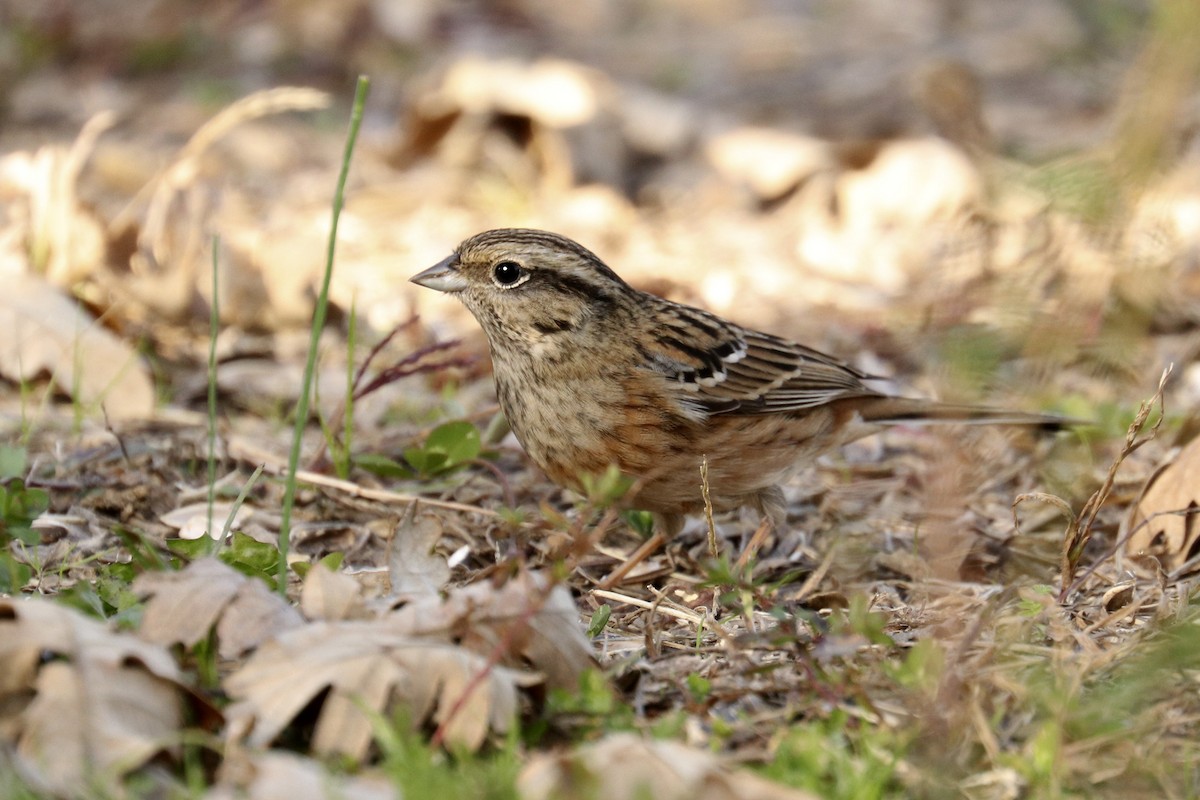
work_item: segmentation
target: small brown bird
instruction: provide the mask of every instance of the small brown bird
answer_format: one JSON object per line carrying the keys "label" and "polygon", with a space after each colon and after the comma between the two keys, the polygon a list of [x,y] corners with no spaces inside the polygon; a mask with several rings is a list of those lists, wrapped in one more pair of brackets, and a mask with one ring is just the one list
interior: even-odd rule
{"label": "small brown bird", "polygon": [[578,489],[582,473],[598,474],[613,464],[638,482],[631,505],[655,513],[662,531],[671,536],[681,529],[686,516],[704,509],[699,468],[706,457],[711,500],[717,512],[750,505],[780,525],[786,517],[781,485],[797,467],[809,464],[821,453],[896,423],[944,421],[1057,427],[1066,421],[1056,417],[940,403],[881,394],[863,383],[871,377],[833,357],[797,343],[740,326],[697,308],[678,304],[632,288],[590,251],[563,236],[538,230],[497,229],[467,238],[449,257],[410,279],[421,286],[457,295],[481,325],[490,345],[498,399],[515,435],[535,463],[557,484]]}

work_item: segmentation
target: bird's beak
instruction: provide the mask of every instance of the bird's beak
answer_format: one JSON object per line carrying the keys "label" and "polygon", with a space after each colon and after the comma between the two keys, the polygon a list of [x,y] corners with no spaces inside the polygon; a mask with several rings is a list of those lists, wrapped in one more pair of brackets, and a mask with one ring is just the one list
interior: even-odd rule
{"label": "bird's beak", "polygon": [[456,293],[465,290],[468,286],[468,282],[457,268],[458,257],[455,253],[433,266],[413,276],[410,281],[424,287],[447,293]]}

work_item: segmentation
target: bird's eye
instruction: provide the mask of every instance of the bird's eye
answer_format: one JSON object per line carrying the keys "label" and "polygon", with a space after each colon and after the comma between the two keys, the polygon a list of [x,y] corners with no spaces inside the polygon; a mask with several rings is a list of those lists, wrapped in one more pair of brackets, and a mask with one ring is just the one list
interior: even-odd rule
{"label": "bird's eye", "polygon": [[506,287],[511,287],[521,280],[525,273],[521,266],[515,262],[511,261],[501,261],[494,266],[493,271],[493,276],[496,283],[501,286]]}

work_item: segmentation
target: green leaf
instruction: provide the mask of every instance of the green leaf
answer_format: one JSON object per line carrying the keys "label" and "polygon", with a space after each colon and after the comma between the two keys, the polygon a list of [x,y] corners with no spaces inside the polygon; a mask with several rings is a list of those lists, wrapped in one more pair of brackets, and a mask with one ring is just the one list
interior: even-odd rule
{"label": "green leaf", "polygon": [[208,554],[210,546],[206,536],[195,539],[170,539],[166,540],[166,545],[171,552],[181,556],[190,561],[201,557]]}
{"label": "green leaf", "polygon": [[300,578],[305,579],[312,568],[318,564],[323,566],[332,572],[337,572],[340,568],[344,560],[344,553],[338,552],[331,552],[320,559],[316,564],[308,562],[300,561],[291,565],[291,567],[297,574]]}
{"label": "green leaf", "polygon": [[258,577],[273,585],[279,558],[279,550],[273,545],[260,542],[241,532],[234,532],[231,539],[231,544],[219,553],[221,560],[249,577]]}
{"label": "green leaf", "polygon": [[482,442],[478,429],[469,422],[455,421],[442,424],[431,432],[421,448],[408,448],[404,454],[405,460],[423,477],[428,477],[454,469],[478,457],[482,449]]}
{"label": "green leaf", "polygon": [[364,453],[354,457],[355,465],[373,474],[387,478],[402,478],[413,477],[413,468],[380,454]]}
{"label": "green leaf", "polygon": [[0,544],[4,544],[13,539],[17,539],[28,545],[37,544],[41,536],[31,528],[32,521],[49,507],[49,494],[43,490],[26,488],[22,480],[12,478],[6,486],[0,486]]}
{"label": "green leaf", "polygon": [[636,510],[628,510],[622,513],[622,517],[632,529],[644,538],[648,538],[652,535],[654,522],[652,512]]}
{"label": "green leaf", "polygon": [[604,604],[597,608],[593,614],[587,631],[587,635],[592,638],[598,636],[603,630],[611,616],[611,606]]}
{"label": "green leaf", "polygon": [[332,572],[337,572],[343,564],[345,554],[342,552],[331,552],[320,559],[318,563]]}
{"label": "green leaf", "polygon": [[430,434],[424,446],[427,451],[444,453],[448,465],[454,466],[477,458],[482,448],[481,438],[477,428],[469,422],[457,421],[446,423],[435,428]]}
{"label": "green leaf", "polygon": [[409,448],[404,451],[405,460],[422,476],[429,476],[440,470],[445,464],[445,454],[430,452],[420,448]]}
{"label": "green leaf", "polygon": [[24,449],[0,444],[0,482],[12,478],[21,477],[25,474],[27,467],[27,453]]}
{"label": "green leaf", "polygon": [[0,594],[6,594],[11,595],[19,593],[33,575],[29,566],[18,561],[11,553],[0,551]]}

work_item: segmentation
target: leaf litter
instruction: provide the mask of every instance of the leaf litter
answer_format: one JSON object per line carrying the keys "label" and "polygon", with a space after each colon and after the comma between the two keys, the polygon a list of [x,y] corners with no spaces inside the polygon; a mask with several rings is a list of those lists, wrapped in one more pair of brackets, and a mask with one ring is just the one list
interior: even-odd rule
{"label": "leaf litter", "polygon": [[79,796],[80,787],[91,784],[116,788],[125,773],[137,769],[161,752],[177,750],[188,688],[182,672],[168,651],[128,633],[114,633],[108,626],[60,604],[42,599],[0,600],[0,731],[15,747],[16,762],[24,777],[41,790],[63,795]]}
{"label": "leaf litter", "polygon": [[[869,361],[872,370],[910,379],[917,363],[943,365],[919,390],[971,396],[986,373],[995,402],[1067,397],[1101,418],[1183,350],[1194,361],[1195,289],[1186,164],[1128,199],[1134,213],[1099,232],[1037,178],[1095,165],[1052,163],[1014,179],[972,117],[970,140],[839,141],[770,127],[708,123],[702,107],[565,60],[519,62],[477,58],[449,65],[396,104],[411,118],[388,153],[361,152],[345,225],[334,301],[390,335],[373,339],[400,354],[350,396],[358,425],[347,473],[334,477],[329,438],[306,440],[295,569],[288,600],[269,591],[255,560],[224,544],[215,560],[175,538],[198,514],[206,424],[195,414],[148,422],[145,361],[128,342],[142,335],[177,404],[199,397],[205,337],[189,329],[190,310],[207,302],[209,232],[220,229],[225,322],[267,332],[227,331],[218,448],[223,491],[283,470],[279,423],[298,387],[286,322],[307,318],[317,217],[326,217],[332,146],[306,121],[276,115],[328,102],[320,92],[286,89],[252,95],[174,137],[188,144],[122,149],[99,117],[67,148],[6,156],[6,174],[29,176],[0,217],[0,262],[32,281],[31,255],[47,256],[44,284],[7,308],[39,332],[0,360],[0,372],[23,389],[3,398],[0,423],[31,456],[20,482],[6,477],[6,528],[38,541],[6,539],[0,567],[18,592],[53,594],[111,620],[104,626],[46,600],[2,601],[0,738],[32,785],[69,795],[98,767],[116,776],[177,755],[183,696],[233,697],[214,797],[395,796],[281,747],[375,760],[380,726],[400,718],[441,744],[494,752],[516,727],[546,725],[550,741],[531,743],[520,791],[537,798],[592,787],[603,796],[803,796],[737,771],[710,749],[739,762],[799,764],[820,790],[884,764],[880,794],[1006,796],[1057,791],[1188,794],[1173,765],[1195,763],[1194,614],[1193,445],[1171,460],[1161,440],[1120,456],[1120,418],[1097,439],[897,430],[831,455],[788,486],[788,528],[763,539],[747,519],[717,519],[728,560],[712,562],[704,526],[694,526],[625,573],[647,542],[637,524],[596,523],[595,509],[547,484],[504,437],[455,438],[444,423],[483,428],[494,413],[481,342],[459,307],[405,290],[403,279],[470,232],[510,220],[561,230],[598,249],[634,283]],[[254,484],[233,539],[266,558],[277,530],[278,482]],[[1057,509],[1022,505],[1020,531],[1011,526],[1011,498],[1041,492],[1076,510],[1098,484],[1108,498],[1089,509],[1087,535],[1063,540]],[[345,412],[336,388],[348,375],[332,335],[321,382],[326,422]],[[44,373],[80,406],[66,414],[45,395],[31,417],[27,385]],[[130,709],[97,725],[70,726],[72,708]],[[111,164],[132,156],[143,189],[112,182]],[[49,512],[24,520],[24,490],[47,491]],[[1174,408],[1195,407],[1186,379],[1165,388]],[[215,689],[194,687],[215,645]],[[553,88],[552,96],[522,91],[514,82]],[[943,178],[911,186],[936,163]],[[84,666],[112,685],[80,682]],[[1155,324],[1120,337],[1142,314]],[[63,347],[84,356],[72,373]]]}

